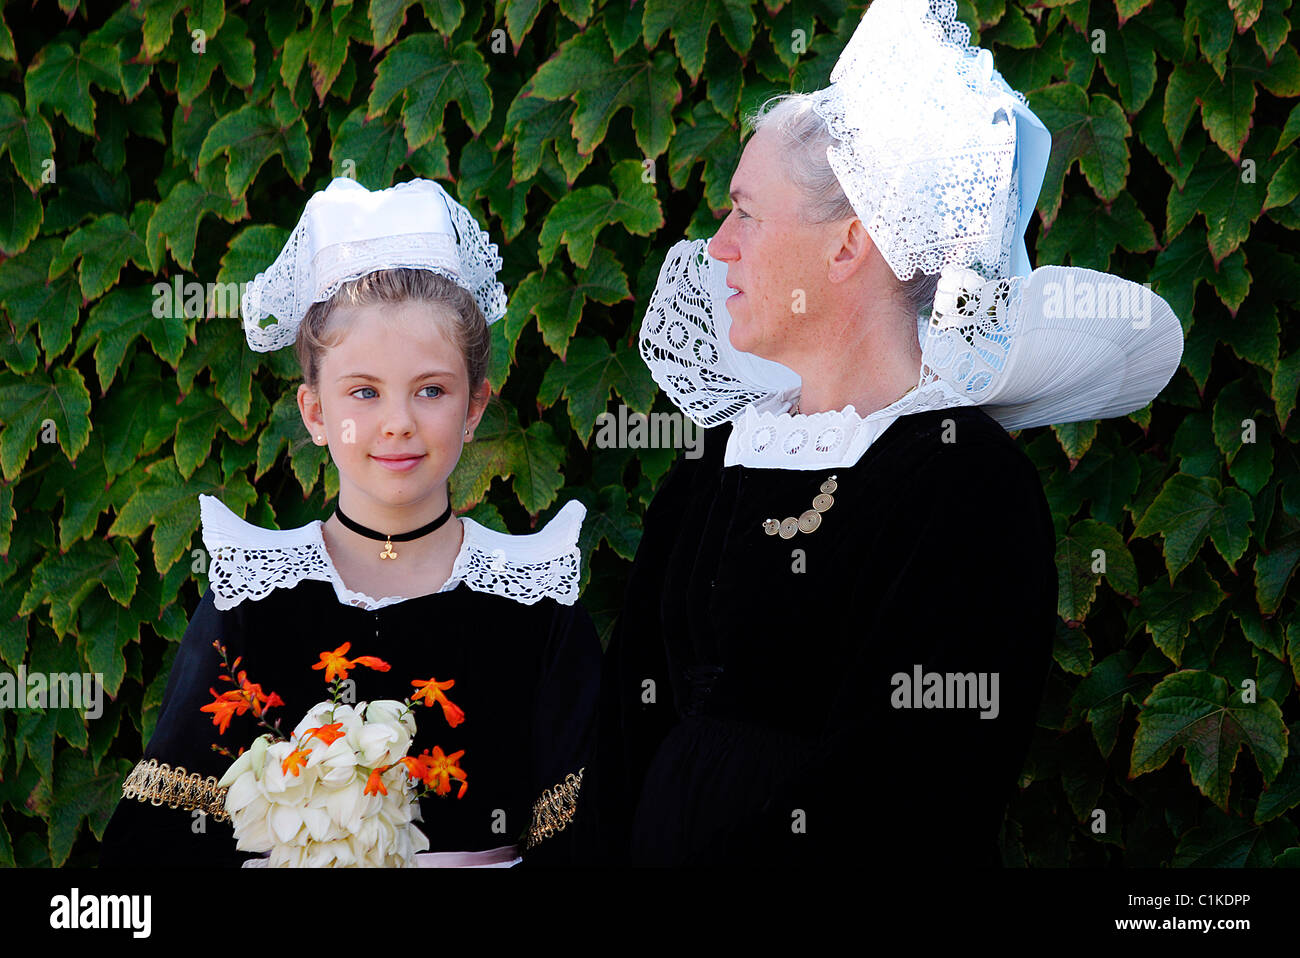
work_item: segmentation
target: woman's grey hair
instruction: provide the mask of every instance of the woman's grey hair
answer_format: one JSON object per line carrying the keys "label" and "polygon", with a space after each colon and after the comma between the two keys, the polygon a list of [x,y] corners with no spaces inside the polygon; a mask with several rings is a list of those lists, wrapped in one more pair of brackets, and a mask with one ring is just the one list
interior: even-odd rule
{"label": "woman's grey hair", "polygon": [[[755,134],[759,129],[769,129],[784,136],[791,147],[782,151],[789,177],[804,196],[802,207],[804,223],[815,224],[834,222],[857,215],[841,186],[827,157],[827,150],[835,141],[824,119],[813,108],[814,97],[810,94],[792,93],[771,97],[745,120]],[[939,276],[917,272],[909,281],[898,281],[896,290],[914,315],[928,310],[932,305]]]}

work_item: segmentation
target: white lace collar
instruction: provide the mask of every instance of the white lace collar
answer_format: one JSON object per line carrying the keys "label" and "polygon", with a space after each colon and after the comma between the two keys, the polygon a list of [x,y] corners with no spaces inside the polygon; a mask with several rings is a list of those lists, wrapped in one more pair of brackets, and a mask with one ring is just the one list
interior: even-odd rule
{"label": "white lace collar", "polygon": [[[373,610],[408,600],[396,595],[377,599],[347,588],[330,558],[322,536],[320,519],[294,529],[271,531],[239,518],[215,496],[199,495],[203,540],[210,556],[209,576],[217,609],[227,610],[246,599],[257,601],[278,587],[291,588],[306,578],[331,582],[340,603]],[[577,538],[586,510],[580,502],[570,501],[541,529],[532,534],[515,536],[491,530],[463,516],[464,538],[449,578],[437,592],[449,592],[463,582],[471,590],[499,595],[529,605],[547,596],[569,606],[577,600],[580,560]]]}
{"label": "white lace collar", "polygon": [[911,390],[894,402],[861,418],[852,404],[841,410],[807,414],[788,413],[797,392],[791,391],[773,395],[749,405],[732,420],[733,428],[726,447],[724,465],[743,465],[748,467],[805,470],[847,468],[857,463],[873,442],[899,417],[929,410],[971,404],[941,379]]}

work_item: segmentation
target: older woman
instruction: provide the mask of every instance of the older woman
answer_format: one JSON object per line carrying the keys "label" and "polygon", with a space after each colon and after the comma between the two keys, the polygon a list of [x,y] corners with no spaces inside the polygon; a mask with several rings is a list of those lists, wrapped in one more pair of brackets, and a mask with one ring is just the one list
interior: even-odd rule
{"label": "older woman", "polygon": [[951,0],[875,0],[823,91],[782,98],[758,117],[731,184],[732,210],[710,243],[680,243],[669,254],[642,327],[642,353],[659,384],[688,416],[710,429],[700,458],[678,460],[648,509],[623,613],[606,656],[593,812],[611,858],[641,864],[825,862],[849,856],[891,862],[997,863],[997,835],[1025,757],[1050,662],[1057,598],[1054,526],[1035,468],[1005,429],[1125,414],[1148,403],[1172,375],[1181,353],[1181,327],[1164,302],[1138,285],[1097,272],[1047,267],[1031,272],[1022,237],[1042,180],[1050,136],[955,19]]}

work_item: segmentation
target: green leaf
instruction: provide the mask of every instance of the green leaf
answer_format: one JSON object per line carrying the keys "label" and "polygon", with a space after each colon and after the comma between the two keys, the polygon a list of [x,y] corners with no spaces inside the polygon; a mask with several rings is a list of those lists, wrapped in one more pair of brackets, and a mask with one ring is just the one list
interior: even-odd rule
{"label": "green leaf", "polygon": [[539,12],[544,4],[544,0],[507,0],[505,14],[507,30],[516,52],[518,51],[522,38],[526,35],[533,25]]}
{"label": "green leaf", "polygon": [[1297,393],[1300,388],[1300,351],[1295,351],[1280,359],[1274,369],[1270,394],[1274,401],[1276,414],[1280,429],[1285,431],[1290,415],[1296,409]]}
{"label": "green leaf", "polygon": [[0,466],[7,481],[14,480],[25,464],[32,450],[43,435],[56,439],[60,449],[70,459],[74,460],[89,442],[91,402],[83,378],[75,368],[56,366],[48,379],[38,374],[22,378],[0,374],[0,420],[5,426],[0,432]]}
{"label": "green leaf", "polygon": [[[85,660],[90,671],[100,676],[104,691],[111,696],[118,695],[125,676],[125,649],[128,644],[140,641],[140,616],[96,591],[88,597],[79,610],[78,634],[85,648]],[[130,550],[131,559],[137,559],[128,541],[119,540],[118,547]]]}
{"label": "green leaf", "polygon": [[1287,733],[1278,704],[1268,699],[1245,705],[1224,679],[1205,671],[1187,670],[1164,677],[1143,704],[1132,751],[1130,778],[1161,768],[1178,749],[1182,749],[1193,782],[1205,796],[1226,812],[1232,773],[1243,744],[1250,749],[1266,783],[1275,780],[1287,754]]}
{"label": "green leaf", "polygon": [[579,337],[572,342],[566,359],[553,361],[543,378],[538,391],[538,400],[544,406],[552,406],[561,396],[566,400],[570,422],[584,444],[588,441],[596,425],[596,417],[606,410],[611,390],[616,391],[633,411],[648,413],[653,402],[655,387],[635,347],[620,342],[616,352],[611,352],[606,341],[595,337]]}
{"label": "green leaf", "polygon": [[110,47],[93,41],[85,41],[76,52],[67,43],[53,43],[41,50],[26,71],[25,86],[27,110],[34,113],[40,105],[47,104],[66,119],[73,128],[87,135],[94,135],[95,103],[90,89],[93,84],[109,94],[121,91],[116,50]]}
{"label": "green leaf", "polygon": [[697,80],[704,66],[708,37],[715,24],[732,49],[739,54],[747,53],[752,43],[755,19],[751,5],[745,0],[708,0],[692,5],[683,5],[672,0],[646,0],[642,21],[646,48],[653,48],[665,31],[670,31],[678,57],[693,82]]}
{"label": "green leaf", "polygon": [[1052,133],[1052,146],[1039,203],[1045,224],[1050,225],[1059,208],[1064,177],[1076,161],[1093,189],[1102,200],[1114,201],[1123,190],[1129,171],[1129,150],[1127,141],[1131,130],[1122,108],[1113,100],[1102,94],[1088,95],[1085,90],[1071,83],[1060,83],[1035,91],[1030,98],[1032,108]]}
{"label": "green leaf", "polygon": [[[189,271],[192,267],[199,223],[207,214],[214,214],[231,223],[247,216],[246,200],[241,194],[236,200],[226,193],[218,193],[191,180],[181,180],[156,207],[148,223],[146,237],[146,245],[150,252],[151,260],[160,244],[164,243],[179,265]],[[162,262],[151,262],[155,272]]]}
{"label": "green leaf", "polygon": [[1143,145],[1157,159],[1179,189],[1183,189],[1208,140],[1202,129],[1198,127],[1185,136],[1176,150],[1173,145],[1165,125],[1163,101],[1152,99],[1135,119],[1134,126]]}
{"label": "green leaf", "polygon": [[1269,178],[1268,189],[1263,208],[1265,210],[1287,205],[1300,195],[1300,150],[1293,150],[1274,174]]}
{"label": "green leaf", "polygon": [[577,266],[586,267],[591,259],[597,236],[604,227],[617,222],[630,233],[647,236],[664,225],[664,219],[653,183],[643,182],[641,164],[634,160],[623,160],[613,166],[610,176],[618,191],[616,199],[604,185],[585,187],[568,193],[553,207],[542,228],[539,241],[539,260],[544,266],[552,261],[561,242],[568,247],[570,257]]}
{"label": "green leaf", "polygon": [[1219,263],[1245,241],[1255,220],[1262,211],[1265,192],[1263,184],[1243,181],[1241,170],[1221,153],[1210,151],[1210,155],[1203,157],[1190,176],[1184,189],[1171,191],[1168,196],[1166,234],[1171,240],[1199,213],[1203,213],[1207,224],[1209,248],[1215,263]]}
{"label": "green leaf", "polygon": [[[1195,291],[1201,280],[1209,281],[1225,306],[1235,313],[1247,296],[1252,277],[1246,267],[1244,254],[1238,250],[1216,266],[1210,254],[1206,234],[1198,229],[1189,227],[1156,256],[1155,264],[1148,277],[1157,293],[1166,299],[1175,313],[1186,323],[1193,314]],[[1198,377],[1198,382],[1204,387],[1205,377]]]}
{"label": "green leaf", "polygon": [[1097,434],[1097,420],[1056,424],[1051,427],[1067,456],[1073,463],[1083,458],[1086,454]]}
{"label": "green leaf", "polygon": [[1140,111],[1154,90],[1156,81],[1156,52],[1144,32],[1118,28],[1107,32],[1107,46],[1104,54],[1097,57],[1107,78],[1118,90],[1124,109],[1130,114]]}
{"label": "green leaf", "polygon": [[632,108],[632,124],[638,146],[645,157],[656,158],[665,151],[674,134],[672,110],[682,97],[674,75],[676,59],[665,50],[651,55],[629,55],[615,61],[602,25],[597,23],[564,43],[553,57],[539,68],[533,79],[533,94],[548,100],[573,99],[577,106],[573,121],[573,132],[580,153],[589,154],[604,140],[611,118],[624,107]]}
{"label": "green leaf", "polygon": [[305,121],[301,118],[284,128],[268,109],[251,105],[246,105],[222,117],[211,127],[200,148],[199,165],[205,166],[224,153],[229,159],[225,181],[229,197],[240,200],[264,164],[274,155],[280,156],[289,175],[299,184],[306,174],[310,159],[310,145],[308,141]]}
{"label": "green leaf", "polygon": [[106,394],[123,362],[127,350],[137,337],[144,335],[150,340],[159,355],[170,362],[178,360],[185,338],[185,327],[182,317],[153,316],[155,299],[150,287],[118,287],[109,292],[91,309],[88,320],[81,330],[73,360],[93,345],[96,371],[102,394]]}
{"label": "green leaf", "polygon": [[1038,264],[1067,264],[1105,272],[1109,270],[1111,257],[1117,246],[1136,253],[1147,252],[1158,247],[1153,229],[1139,209],[1131,193],[1125,192],[1111,205],[1100,205],[1084,196],[1076,195],[1066,202],[1062,212],[1050,229],[1040,234],[1037,245]]}
{"label": "green leaf", "polygon": [[[1256,593],[1260,611],[1267,615],[1274,614],[1278,609],[1296,567],[1300,562],[1300,534],[1293,534],[1283,539],[1267,550],[1261,549],[1255,560],[1255,575]],[[1295,656],[1298,650],[1293,646],[1290,655]],[[1300,676],[1296,680],[1300,685]]]}
{"label": "green leaf", "polygon": [[38,112],[24,113],[15,99],[7,94],[0,94],[0,156],[8,153],[15,169],[33,193],[40,189],[45,162],[53,159],[54,143],[49,124]]}
{"label": "green leaf", "polygon": [[176,90],[178,103],[188,108],[209,86],[212,76],[219,64],[227,79],[233,86],[247,88],[252,86],[255,74],[254,45],[247,37],[245,23],[237,18],[232,18],[218,33],[207,40],[205,52],[200,54],[192,53],[179,60]]}
{"label": "green leaf", "polygon": [[189,547],[199,523],[198,497],[200,493],[216,495],[239,515],[256,499],[256,493],[242,476],[230,484],[220,483],[216,463],[209,460],[187,481],[182,478],[172,457],[167,457],[148,466],[149,477],[135,489],[106,534],[111,537],[120,535],[133,539],[153,525],[153,560],[156,568],[170,568]]}
{"label": "green leaf", "polygon": [[1288,819],[1279,819],[1266,823],[1261,827],[1254,826],[1246,819],[1227,815],[1211,806],[1202,817],[1203,824],[1188,831],[1179,842],[1170,864],[1174,868],[1258,868],[1272,866],[1284,857],[1286,848],[1296,842],[1298,835],[1296,827]]}
{"label": "green leaf", "polygon": [[373,39],[373,48],[376,53],[392,43],[406,20],[408,8],[418,0],[372,0],[367,10]]}
{"label": "green leaf", "polygon": [[555,143],[558,156],[561,150],[571,151],[574,157],[579,159],[581,166],[571,171],[566,164],[566,173],[571,173],[570,181],[592,158],[578,154],[569,130],[576,105],[567,101],[549,101],[531,95],[531,83],[524,86],[510,106],[506,118],[506,127],[515,131],[511,175],[516,182],[526,182],[537,174],[547,142]]}
{"label": "green leaf", "polygon": [[38,199],[19,180],[3,179],[0,183],[0,252],[7,256],[14,256],[24,251],[39,232],[43,218],[43,208]]}
{"label": "green leaf", "polygon": [[51,626],[60,639],[71,631],[76,619],[77,609],[100,583],[119,604],[127,606],[135,591],[138,580],[137,556],[128,540],[113,544],[98,539],[78,542],[65,553],[50,553],[32,571],[31,584],[19,608],[19,615],[29,614],[49,600]]}
{"label": "green leaf", "polygon": [[1224,599],[1225,593],[1200,565],[1195,565],[1171,585],[1160,578],[1140,594],[1137,608],[1130,613],[1128,622],[1130,634],[1142,626],[1151,635],[1155,645],[1176,665],[1180,663],[1190,623],[1214,611]]}
{"label": "green leaf", "polygon": [[344,164],[350,161],[354,166],[354,176],[357,181],[371,190],[385,189],[392,185],[395,173],[406,161],[408,152],[404,130],[400,125],[384,123],[382,116],[367,121],[366,108],[363,104],[351,112],[335,133],[330,152],[331,166],[336,175],[346,175]]}
{"label": "green leaf", "polygon": [[629,512],[627,490],[618,485],[606,485],[593,494],[589,488],[580,487],[573,490],[575,498],[581,500],[588,510],[579,538],[579,546],[584,556],[590,556],[602,541],[606,542],[617,555],[630,562],[634,557],[641,538],[642,530],[639,516]]}
{"label": "green leaf", "polygon": [[720,116],[706,103],[698,103],[692,112],[692,124],[680,126],[669,149],[669,172],[672,185],[678,190],[686,188],[691,171],[698,165],[702,165],[702,178],[705,189],[705,197],[711,210],[720,211],[730,207],[729,192],[730,178],[740,158],[740,136],[737,127]]}
{"label": "green leaf", "polygon": [[1236,488],[1221,489],[1217,479],[1177,473],[1166,482],[1160,493],[1136,524],[1134,536],[1147,537],[1158,533],[1164,536],[1164,550],[1170,583],[1191,562],[1208,536],[1230,567],[1243,555],[1250,538],[1249,523],[1254,519],[1249,497]]}
{"label": "green leaf", "polygon": [[100,297],[117,283],[122,268],[130,261],[145,270],[149,269],[148,256],[144,241],[149,210],[145,208],[130,222],[122,216],[112,213],[98,217],[70,234],[50,264],[49,279],[54,279],[80,259],[78,274],[83,295],[88,301]]}
{"label": "green leaf", "polygon": [[1110,756],[1117,739],[1119,723],[1123,718],[1125,701],[1132,701],[1145,695],[1149,685],[1149,679],[1133,673],[1134,656],[1126,650],[1121,650],[1098,662],[1087,677],[1080,681],[1070,701],[1069,709],[1072,715],[1085,717],[1090,724],[1095,741],[1102,756]]}
{"label": "green leaf", "polygon": [[408,146],[412,151],[432,140],[443,127],[446,107],[452,101],[456,102],[467,125],[476,136],[484,130],[492,114],[492,96],[487,82],[488,66],[474,43],[468,40],[449,50],[446,42],[435,34],[423,33],[408,37],[392,47],[378,66],[368,105],[367,119],[382,115],[398,96],[402,98],[401,112]]}
{"label": "green leaf", "polygon": [[501,402],[494,401],[489,406],[475,433],[474,440],[466,445],[451,479],[453,507],[462,510],[481,501],[494,477],[511,478],[514,492],[520,503],[530,514],[535,515],[552,502],[563,483],[560,467],[564,461],[564,451],[548,422],[535,422],[525,429],[520,425],[514,411]]}
{"label": "green leaf", "polygon": [[1067,534],[1058,538],[1056,557],[1059,590],[1058,599],[1058,615],[1068,622],[1082,622],[1095,600],[1097,585],[1104,574],[1116,592],[1130,596],[1138,594],[1139,583],[1133,558],[1117,529],[1088,518],[1074,524]]}
{"label": "green leaf", "polygon": [[533,272],[520,283],[512,297],[509,309],[518,317],[535,316],[545,344],[563,360],[566,355],[568,345],[578,326],[585,303],[589,300],[609,305],[631,298],[626,278],[613,254],[598,246],[588,267],[577,272],[576,279],[570,279],[559,266],[553,265],[549,270]]}
{"label": "green leaf", "polygon": [[97,770],[88,758],[77,752],[65,749],[59,753],[55,762],[51,803],[43,813],[48,815],[50,860],[53,867],[61,867],[66,863],[80,830],[83,820],[87,821],[91,832],[96,838],[101,838],[121,796],[122,783],[129,772],[130,761],[120,758]]}

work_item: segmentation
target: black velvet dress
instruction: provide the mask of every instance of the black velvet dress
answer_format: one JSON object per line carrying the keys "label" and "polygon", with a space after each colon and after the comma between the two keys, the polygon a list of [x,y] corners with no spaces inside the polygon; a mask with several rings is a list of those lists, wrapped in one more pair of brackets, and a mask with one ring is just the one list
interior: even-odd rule
{"label": "black velvet dress", "polygon": [[[892,423],[852,466],[821,472],[722,465],[730,424],[707,431],[703,457],[678,460],[649,508],[623,611],[604,661],[595,781],[588,779],[582,801],[595,808],[591,837],[609,861],[639,864],[843,864],[920,866],[997,864],[996,837],[1023,763],[1049,668],[1057,598],[1053,523],[1035,468],[1000,425],[979,409],[964,406],[903,416]],[[786,539],[765,533],[762,522],[802,514],[831,472],[838,478],[833,504],[816,530]],[[946,678],[933,696],[904,686],[919,670],[922,686],[934,687],[928,673],[982,679],[996,706],[980,708],[958,694],[976,686]]]}
{"label": "black velvet dress", "polygon": [[[422,829],[433,851],[481,851],[518,843],[526,864],[571,861],[573,829],[552,827],[564,809],[542,800],[543,794],[577,796],[568,775],[580,777],[592,749],[601,645],[582,605],[564,605],[547,596],[529,604],[461,585],[371,610],[341,602],[331,582],[308,579],[220,612],[209,587],[192,619],[172,667],[161,712],[144,758],[220,778],[231,760],[210,750],[215,743],[236,752],[263,731],[249,714],[235,718],[221,735],[201,707],[232,685],[219,682],[220,657],[211,644],[218,638],[264,692],[277,692],[287,705],[269,711],[288,735],[310,707],[329,698],[323,672],[311,669],[322,653],[350,641],[348,656],[375,655],[391,665],[387,673],[359,667],[352,672],[358,701],[407,698],[414,679],[456,680],[446,695],[466,713],[465,721],[452,730],[438,707],[416,706],[418,731],[409,755],[440,745],[446,754],[464,749],[460,764],[469,782],[464,798],[456,799],[457,782],[448,796],[421,799]],[[192,810],[122,798],[104,836],[101,863],[108,866],[238,866],[253,855],[236,849],[231,824],[200,817]]]}

